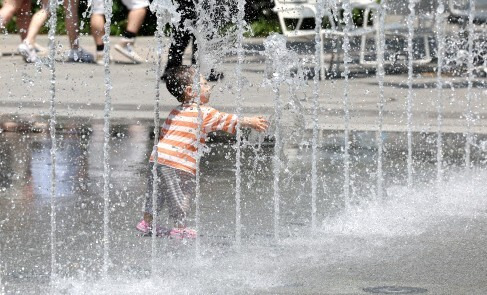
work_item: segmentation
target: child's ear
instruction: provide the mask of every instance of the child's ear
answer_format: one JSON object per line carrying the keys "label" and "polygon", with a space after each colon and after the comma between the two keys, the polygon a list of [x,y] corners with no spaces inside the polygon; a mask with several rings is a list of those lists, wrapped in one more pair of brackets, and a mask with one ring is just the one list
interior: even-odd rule
{"label": "child's ear", "polygon": [[193,96],[192,86],[186,86],[185,91],[184,90],[185,97],[187,97],[188,98]]}

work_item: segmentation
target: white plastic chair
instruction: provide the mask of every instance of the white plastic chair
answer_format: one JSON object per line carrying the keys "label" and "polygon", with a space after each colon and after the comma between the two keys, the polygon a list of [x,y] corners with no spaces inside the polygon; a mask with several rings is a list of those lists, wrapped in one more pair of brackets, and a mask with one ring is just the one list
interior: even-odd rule
{"label": "white plastic chair", "polygon": [[[458,17],[468,17],[469,13],[469,0],[449,0],[448,3],[449,10],[452,15]],[[476,0],[475,5],[474,18],[478,20],[485,21],[487,20],[487,0]]]}
{"label": "white plastic chair", "polygon": [[[315,18],[316,12],[316,0],[275,0],[275,6],[272,10],[277,13],[283,35],[287,37],[297,37],[312,36],[316,33],[314,29],[302,29],[302,25],[305,18]],[[297,24],[293,30],[289,30],[286,21],[290,19],[297,20]]]}
{"label": "white plastic chair", "polygon": [[[413,25],[414,33],[414,37],[422,37],[424,56],[413,60],[413,64],[426,64],[432,61],[431,52],[431,45],[428,38],[434,36],[434,21],[437,4],[437,1],[431,0],[417,0],[415,7],[415,20]],[[407,38],[409,31],[407,21],[410,13],[409,6],[409,0],[382,0],[380,5],[381,5],[385,14],[385,18],[383,31],[386,37],[391,36],[402,36],[403,38]],[[363,54],[360,59],[360,64],[371,65],[377,65],[377,59],[366,61]],[[373,23],[376,27],[376,42],[379,36],[378,19]],[[395,62],[394,60],[385,61],[385,64],[391,64]]]}
{"label": "white plastic chair", "polygon": [[[316,6],[316,0],[275,0],[275,6],[272,10],[277,13],[283,35],[289,38],[312,36],[316,34],[315,29],[303,29],[302,25],[304,18],[314,18],[317,13]],[[349,36],[362,36],[361,49],[361,56],[364,56],[365,44],[365,35],[369,34],[375,31],[375,27],[371,26],[367,26],[367,22],[371,9],[378,6],[374,0],[350,0],[351,8],[359,8],[364,9],[364,24],[360,27],[355,27],[348,32]],[[330,21],[331,29],[321,29],[322,41],[327,37],[331,35],[338,36],[344,36],[343,29],[339,24],[340,20],[336,24],[336,15],[338,15],[339,8],[341,5],[341,0],[325,0],[324,14]],[[323,79],[326,71],[324,60],[324,43],[322,43],[320,57],[320,66],[321,70],[320,77]],[[286,19],[297,19],[297,24],[293,30],[289,30],[286,23]],[[331,10],[335,10],[335,16]]]}

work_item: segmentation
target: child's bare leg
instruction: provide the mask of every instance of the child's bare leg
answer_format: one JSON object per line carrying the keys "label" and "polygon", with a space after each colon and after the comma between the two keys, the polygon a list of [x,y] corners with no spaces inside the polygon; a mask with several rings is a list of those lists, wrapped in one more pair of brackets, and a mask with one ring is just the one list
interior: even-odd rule
{"label": "child's bare leg", "polygon": [[153,218],[152,214],[145,212],[144,215],[143,219],[145,219],[143,220],[149,224],[152,224]]}

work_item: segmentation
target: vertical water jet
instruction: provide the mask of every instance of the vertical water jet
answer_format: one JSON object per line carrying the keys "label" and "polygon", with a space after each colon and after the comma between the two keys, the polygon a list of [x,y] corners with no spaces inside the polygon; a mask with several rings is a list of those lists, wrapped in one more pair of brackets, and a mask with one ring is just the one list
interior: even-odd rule
{"label": "vertical water jet", "polygon": [[320,76],[324,78],[324,73],[320,73],[323,69],[321,57],[323,49],[323,42],[321,34],[322,20],[324,14],[323,7],[323,0],[319,0],[316,2],[315,29],[315,54],[314,59],[315,63],[313,81],[313,99],[312,120],[313,124],[312,139],[312,157],[311,164],[312,162],[311,177],[311,227],[313,231],[316,230],[317,194],[317,163],[318,129],[318,115],[320,91],[319,86],[319,80]]}
{"label": "vertical water jet", "polygon": [[[203,28],[204,28],[202,15],[203,9],[201,1],[196,1],[196,6],[195,4],[197,18],[195,26],[193,29],[195,40],[192,41],[197,43],[198,49],[194,54],[196,62],[195,67],[195,74],[193,84],[196,93],[198,93],[196,100],[198,114],[198,118],[197,120],[198,124],[196,140],[197,140],[196,145],[198,153],[196,159],[196,177],[195,200],[195,214],[196,232],[200,231],[201,224],[200,217],[201,182],[200,167],[202,152],[201,137],[202,139],[201,129],[203,121],[201,106],[200,91],[201,91],[200,84],[201,67],[202,67],[204,60],[203,56],[204,48],[204,37]],[[196,239],[195,248],[195,253],[198,258],[200,257],[200,239]]]}
{"label": "vertical water jet", "polygon": [[343,17],[345,24],[343,31],[343,54],[344,70],[343,74],[344,80],[343,100],[344,122],[344,148],[343,152],[344,168],[344,181],[343,188],[344,200],[347,207],[350,203],[350,157],[349,153],[350,145],[350,105],[349,76],[350,72],[349,65],[351,61],[350,54],[350,36],[352,12],[351,9],[350,0],[344,0],[342,5],[344,10]]}
{"label": "vertical water jet", "polygon": [[444,5],[443,0],[438,0],[438,5],[436,13],[435,25],[437,34],[436,33],[437,45],[437,86],[437,96],[436,100],[437,114],[437,183],[441,183],[443,178],[443,145],[442,134],[443,98],[443,83],[442,72],[444,53],[444,17],[445,9]]}
{"label": "vertical water jet", "polygon": [[378,21],[378,28],[376,41],[377,53],[377,71],[376,78],[378,82],[379,88],[378,118],[378,125],[377,146],[378,150],[377,163],[377,199],[378,201],[382,199],[384,190],[383,183],[384,185],[383,164],[383,151],[384,147],[383,136],[383,120],[385,103],[384,86],[384,80],[385,76],[384,63],[385,41],[384,22],[385,24],[385,12],[384,8],[381,4],[378,11],[378,15],[374,17],[374,21]]}
{"label": "vertical water jet", "polygon": [[469,4],[468,23],[467,27],[468,33],[467,45],[468,47],[467,74],[467,83],[466,106],[466,132],[465,155],[465,166],[468,171],[471,167],[471,146],[473,142],[473,136],[471,130],[474,118],[473,119],[472,100],[472,91],[474,75],[473,74],[473,65],[474,59],[473,55],[474,37],[475,32],[474,29],[475,5],[475,0],[470,0]]}
{"label": "vertical water jet", "polygon": [[49,13],[50,11],[48,38],[49,40],[49,51],[48,60],[51,77],[50,78],[50,111],[49,130],[51,142],[50,156],[51,158],[51,173],[50,202],[51,244],[51,273],[50,277],[51,293],[56,292],[55,283],[57,274],[56,261],[56,201],[55,203],[56,195],[56,152],[57,148],[56,135],[56,82],[55,60],[56,52],[55,36],[57,21],[57,17],[56,13],[58,4],[57,0],[49,0]]}
{"label": "vertical water jet", "polygon": [[104,133],[103,156],[103,164],[104,168],[103,177],[104,182],[103,191],[103,257],[102,276],[104,280],[108,279],[109,257],[109,251],[110,245],[109,241],[110,199],[110,128],[111,100],[111,91],[112,87],[110,73],[110,33],[113,0],[104,0],[104,5],[105,25],[104,27],[105,33],[103,37],[104,49],[104,82],[105,88],[104,125],[103,129]]}
{"label": "vertical water jet", "polygon": [[413,58],[414,60],[413,52],[414,22],[416,17],[415,12],[415,8],[416,0],[409,0],[408,8],[410,12],[407,19],[408,34],[407,43],[408,65],[408,77],[407,81],[408,89],[406,106],[407,122],[407,187],[412,189],[413,181],[413,170],[412,147],[412,121],[413,113],[412,115],[413,99]]}
{"label": "vertical water jet", "polygon": [[154,278],[156,270],[157,244],[158,211],[157,205],[158,193],[158,187],[159,179],[157,170],[158,162],[158,145],[160,134],[160,114],[159,110],[160,106],[160,96],[161,70],[163,47],[163,41],[162,43],[164,22],[163,19],[163,12],[159,9],[155,11],[157,19],[157,28],[155,33],[156,45],[156,52],[155,75],[156,83],[155,88],[154,113],[154,140],[153,153],[154,163],[152,167],[153,186],[152,187],[152,209],[153,215],[152,222],[151,257],[151,273]]}
{"label": "vertical water jet", "polygon": [[[237,63],[235,71],[237,83],[236,88],[236,96],[235,100],[236,106],[236,113],[238,118],[241,118],[243,96],[242,95],[242,65],[244,57],[243,40],[243,27],[245,11],[245,0],[238,0],[237,7],[237,49]],[[236,212],[235,225],[236,223],[235,236],[235,242],[238,249],[241,247],[241,227],[242,229],[241,220],[241,147],[242,133],[240,121],[238,119],[236,129],[236,137],[237,141],[236,146],[236,188],[235,195],[236,206],[235,208]]]}

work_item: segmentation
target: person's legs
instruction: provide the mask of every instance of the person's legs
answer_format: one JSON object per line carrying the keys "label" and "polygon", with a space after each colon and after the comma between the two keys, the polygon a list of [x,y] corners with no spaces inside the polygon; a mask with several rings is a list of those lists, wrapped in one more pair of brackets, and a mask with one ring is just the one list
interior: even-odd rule
{"label": "person's legs", "polygon": [[[148,172],[147,173],[147,179],[148,179],[144,205],[143,211],[144,213],[143,218],[144,219],[137,224],[136,229],[140,231],[145,234],[149,234],[152,230],[153,212],[153,188],[154,182],[153,171],[153,167],[154,163],[150,163]],[[157,212],[160,211],[164,203],[167,192],[165,182],[161,181],[161,165],[157,165],[157,185],[158,193],[156,205]],[[159,234],[164,230],[158,226],[157,233]]]}
{"label": "person's legs", "polygon": [[184,52],[186,48],[191,40],[192,33],[191,35],[181,24],[177,27],[173,26],[173,31],[172,36],[173,40],[170,46],[168,56],[168,61],[165,69],[171,69],[169,68],[177,67],[182,65],[183,57]]}
{"label": "person's legs", "polygon": [[49,16],[49,12],[46,8],[49,0],[42,0],[42,8],[35,13],[32,18],[28,27],[27,33],[22,43],[18,46],[18,50],[26,62],[37,62],[37,54],[34,47],[35,41],[37,35]]}
{"label": "person's legs", "polygon": [[79,48],[79,19],[78,12],[79,0],[64,0],[65,23],[68,36],[70,44],[70,48],[75,50]]}
{"label": "person's legs", "polygon": [[168,188],[168,193],[167,197],[170,217],[173,219],[174,224],[174,228],[168,232],[169,237],[178,239],[187,238],[196,238],[197,234],[195,230],[186,227],[188,216],[190,212],[191,202],[195,194],[196,184],[194,175],[190,173],[177,169],[168,167],[162,174],[163,176],[163,181],[165,181]]}
{"label": "person's legs", "polygon": [[90,63],[94,62],[94,56],[82,49],[79,45],[79,17],[78,12],[79,4],[79,0],[64,0],[65,21],[66,29],[68,36],[71,50],[69,52],[67,59],[70,62],[79,62]]}
{"label": "person's legs", "polygon": [[0,28],[4,28],[11,19],[13,16],[20,8],[23,4],[23,0],[5,0],[2,7],[0,9]]}
{"label": "person's legs", "polygon": [[[196,15],[195,6],[193,0],[178,0],[179,7],[177,11],[179,12],[181,17],[178,25],[172,27],[172,40],[168,54],[168,61],[164,72],[161,78],[164,82],[167,78],[167,73],[170,68],[182,65],[184,52],[192,39],[193,38],[191,64],[196,64],[195,54],[197,51],[197,45],[194,41],[195,39],[193,33],[184,25],[188,21],[192,21],[196,20]],[[212,70],[207,78],[210,81],[214,81],[223,78],[223,73],[218,73]]]}
{"label": "person's legs", "polygon": [[175,228],[185,228],[190,209],[190,204],[195,192],[195,179],[194,175],[188,172],[170,167],[163,166],[161,167],[162,177],[162,181],[164,181],[168,191],[167,198],[170,217],[173,219]]}
{"label": "person's legs", "polygon": [[[172,26],[172,41],[169,49],[168,56],[168,61],[166,66],[166,70],[182,65],[183,57],[184,52],[190,41],[193,35],[185,25],[188,21],[192,21],[196,19],[195,5],[193,0],[179,0],[176,2],[180,5],[177,10],[180,14],[180,21],[177,26]],[[165,80],[166,71],[161,78]]]}
{"label": "person's legs", "polygon": [[100,14],[92,14],[90,21],[91,32],[98,50],[98,46],[103,46],[103,35],[105,34],[104,30],[105,20],[104,15]]}
{"label": "person's legs", "polygon": [[122,0],[123,4],[126,6],[129,11],[127,19],[127,26],[122,36],[123,36],[122,40],[114,46],[115,50],[116,50],[131,60],[135,63],[140,63],[144,62],[144,59],[138,55],[134,49],[135,38],[141,27],[144,21],[147,11],[146,11],[149,4],[149,0]]}
{"label": "person's legs", "polygon": [[104,65],[104,46],[103,37],[105,33],[104,26],[105,26],[104,5],[104,0],[92,0],[92,9],[91,13],[90,22],[91,33],[94,39],[96,47],[95,62],[100,65]]}
{"label": "person's legs", "polygon": [[21,39],[22,41],[27,35],[28,27],[30,23],[32,16],[31,5],[31,1],[29,0],[23,0],[19,11],[17,14],[17,27],[18,27]]}
{"label": "person's legs", "polygon": [[134,9],[129,11],[128,16],[128,21],[126,31],[132,33],[136,35],[140,29],[142,25],[146,15],[147,11],[146,7],[142,7],[144,8],[140,8]]}
{"label": "person's legs", "polygon": [[[91,16],[90,21],[91,33],[94,39],[96,47],[95,62],[100,65],[104,65],[104,49],[103,36],[105,33],[104,29],[105,21],[104,15],[97,13],[93,12]],[[102,7],[103,9],[103,4]]]}
{"label": "person's legs", "polygon": [[44,24],[49,16],[49,13],[47,9],[48,5],[48,0],[43,0],[42,3],[42,8],[39,10],[33,15],[28,28],[26,38],[25,36],[24,42],[28,43],[29,44],[34,44],[37,36],[41,28]]}

